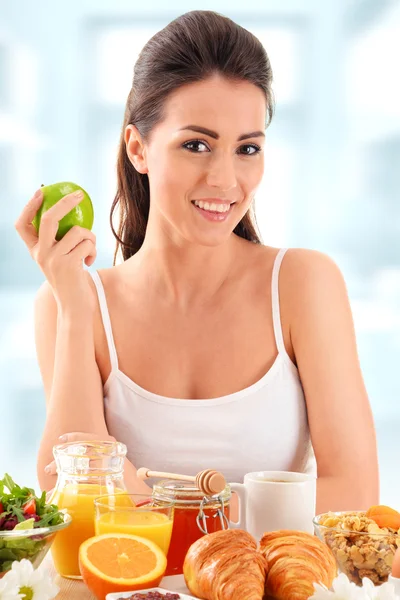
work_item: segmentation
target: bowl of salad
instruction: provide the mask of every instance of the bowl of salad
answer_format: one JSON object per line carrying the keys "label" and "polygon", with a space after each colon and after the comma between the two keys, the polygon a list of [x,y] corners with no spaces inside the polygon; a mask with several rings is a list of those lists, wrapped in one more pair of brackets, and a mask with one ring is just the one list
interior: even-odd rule
{"label": "bowl of salad", "polygon": [[4,478],[0,481],[0,577],[11,568],[12,563],[27,558],[35,568],[39,566],[50,547],[58,531],[62,530],[70,525],[72,520],[69,514],[63,510],[59,510],[57,506],[46,502],[46,495],[45,491],[38,497],[32,488],[18,486],[9,475],[5,474]]}

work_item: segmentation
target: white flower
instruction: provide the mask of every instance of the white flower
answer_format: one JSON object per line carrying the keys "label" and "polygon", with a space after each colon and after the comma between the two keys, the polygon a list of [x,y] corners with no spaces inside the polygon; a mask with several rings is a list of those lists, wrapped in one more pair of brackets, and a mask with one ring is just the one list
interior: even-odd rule
{"label": "white flower", "polygon": [[18,600],[23,597],[18,593],[19,589],[16,576],[9,571],[0,581],[0,600]]}
{"label": "white flower", "polygon": [[14,596],[14,600],[21,598],[23,600],[51,600],[58,594],[59,588],[54,584],[46,573],[34,569],[30,561],[23,558],[20,562],[16,561],[13,562],[11,571],[6,574],[4,579],[12,579],[16,582],[18,595]]}
{"label": "white flower", "polygon": [[400,600],[400,596],[396,595],[394,586],[390,583],[387,582],[379,586],[375,587],[372,581],[367,578],[362,578],[363,587],[367,592],[369,599],[374,600]]}
{"label": "white flower", "polygon": [[308,600],[396,600],[400,600],[400,597],[395,594],[394,586],[390,583],[386,583],[380,586],[375,587],[372,581],[366,578],[362,579],[362,586],[358,587],[352,582],[348,578],[343,572],[339,576],[334,579],[331,590],[328,590],[325,585],[318,584],[314,584],[315,593]]}
{"label": "white flower", "polygon": [[335,578],[332,584],[332,591],[328,590],[325,585],[318,584],[314,584],[315,593],[310,598],[310,600],[326,600],[330,599],[341,600],[368,600],[368,597],[365,592],[361,587],[358,587],[352,582],[348,578],[343,572],[337,577]]}

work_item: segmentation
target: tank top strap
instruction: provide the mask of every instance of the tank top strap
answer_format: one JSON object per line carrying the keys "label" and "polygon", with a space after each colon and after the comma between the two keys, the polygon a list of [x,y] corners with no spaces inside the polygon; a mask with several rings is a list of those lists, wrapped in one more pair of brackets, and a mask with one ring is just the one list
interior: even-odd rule
{"label": "tank top strap", "polygon": [[276,343],[279,354],[280,353],[286,354],[286,350],[283,336],[280,312],[279,289],[279,275],[281,264],[287,250],[287,248],[282,248],[278,252],[274,262],[272,277],[272,308],[273,324]]}
{"label": "tank top strap", "polygon": [[112,372],[118,370],[118,359],[114,340],[109,312],[104,287],[97,270],[93,272],[89,272],[95,284],[96,288],[101,312],[102,320],[107,340],[110,358]]}

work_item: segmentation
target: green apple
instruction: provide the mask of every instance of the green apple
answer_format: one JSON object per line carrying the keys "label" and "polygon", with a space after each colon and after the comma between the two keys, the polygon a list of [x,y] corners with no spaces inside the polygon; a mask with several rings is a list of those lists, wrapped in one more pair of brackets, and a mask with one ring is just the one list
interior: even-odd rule
{"label": "green apple", "polygon": [[42,215],[63,197],[75,191],[80,190],[85,194],[81,202],[59,221],[59,227],[56,236],[57,241],[61,240],[66,233],[74,226],[81,226],[91,231],[94,219],[94,214],[92,202],[86,191],[80,186],[71,182],[61,182],[41,187],[43,195],[43,202],[32,222],[37,232],[39,232],[41,219]]}

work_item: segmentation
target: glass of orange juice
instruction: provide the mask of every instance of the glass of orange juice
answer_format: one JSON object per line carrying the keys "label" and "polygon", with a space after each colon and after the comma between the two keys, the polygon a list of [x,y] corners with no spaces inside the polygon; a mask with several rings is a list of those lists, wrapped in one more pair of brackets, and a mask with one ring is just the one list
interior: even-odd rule
{"label": "glass of orange juice", "polygon": [[154,500],[151,496],[140,494],[117,493],[101,496],[95,499],[95,531],[96,535],[108,533],[127,533],[140,536],[155,542],[166,555],[169,548],[172,533],[174,509],[174,502]]}

